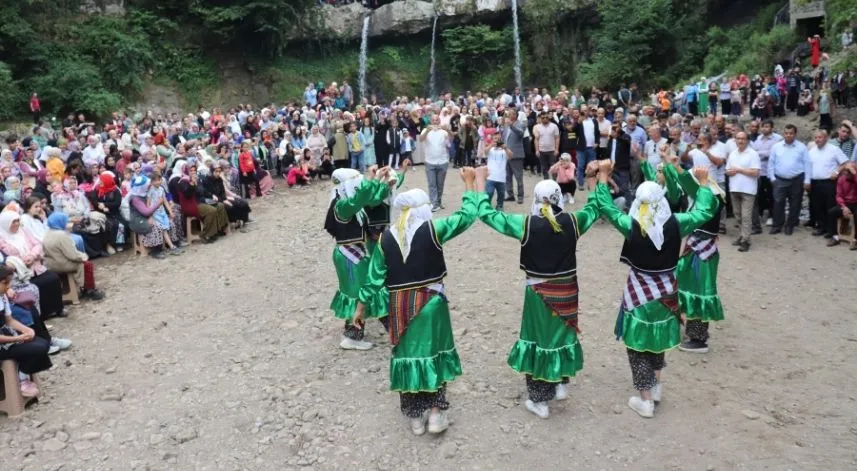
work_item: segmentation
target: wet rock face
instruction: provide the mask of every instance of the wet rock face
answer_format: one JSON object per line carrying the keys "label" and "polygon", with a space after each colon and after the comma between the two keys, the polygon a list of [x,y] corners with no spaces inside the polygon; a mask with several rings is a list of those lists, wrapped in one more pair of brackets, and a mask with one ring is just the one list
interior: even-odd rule
{"label": "wet rock face", "polygon": [[126,14],[125,4],[125,0],[82,0],[80,3],[80,8],[81,12],[91,14],[97,14],[116,15],[120,16]]}

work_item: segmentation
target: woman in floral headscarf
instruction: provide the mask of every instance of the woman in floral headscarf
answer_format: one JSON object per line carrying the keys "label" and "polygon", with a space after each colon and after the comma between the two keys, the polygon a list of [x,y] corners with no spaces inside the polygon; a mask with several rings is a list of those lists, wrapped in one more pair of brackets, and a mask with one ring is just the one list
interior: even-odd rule
{"label": "woman in floral headscarf", "polygon": [[107,253],[114,253],[113,245],[121,249],[125,242],[126,230],[128,226],[127,222],[122,216],[120,210],[122,200],[122,196],[116,182],[115,176],[110,172],[104,172],[98,176],[98,183],[95,189],[89,195],[91,203],[96,211],[104,215],[107,220],[106,231],[108,235]]}

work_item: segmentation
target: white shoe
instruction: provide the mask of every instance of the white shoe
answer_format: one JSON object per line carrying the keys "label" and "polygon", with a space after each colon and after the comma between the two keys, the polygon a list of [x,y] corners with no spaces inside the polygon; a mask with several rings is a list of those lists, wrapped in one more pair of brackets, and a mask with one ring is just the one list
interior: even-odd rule
{"label": "white shoe", "polygon": [[768,218],[766,221],[765,225],[769,227],[771,227],[773,226],[773,222],[772,218]]}
{"label": "white shoe", "polygon": [[573,205],[575,204],[575,200],[574,197],[569,195],[568,198],[568,204]]}
{"label": "white shoe", "polygon": [[566,384],[560,383],[556,385],[556,392],[555,399],[558,400],[566,400],[569,396],[568,390],[567,389]]}
{"label": "white shoe", "polygon": [[343,337],[340,346],[342,349],[351,350],[367,350],[371,349],[375,345],[370,342],[355,340],[347,337]]}
{"label": "white shoe", "polygon": [[49,348],[48,354],[51,355],[55,355],[53,354],[59,353],[60,349],[58,346],[51,345]]}
{"label": "white shoe", "polygon": [[410,423],[411,429],[414,435],[419,436],[424,434],[426,430],[426,424],[428,416],[425,412],[418,418],[411,418]]}
{"label": "white shoe", "polygon": [[51,347],[55,346],[61,350],[65,350],[71,347],[72,343],[70,340],[56,337],[52,337],[51,342]]}
{"label": "white shoe", "polygon": [[428,432],[434,434],[438,434],[446,430],[449,426],[449,422],[446,411],[442,410],[436,413],[432,411],[428,417]]}
{"label": "white shoe", "polygon": [[652,418],[654,415],[654,403],[652,400],[644,401],[641,397],[637,396],[632,396],[628,402],[628,406],[642,417],[647,418]]}
{"label": "white shoe", "polygon": [[652,399],[655,403],[657,403],[661,402],[662,398],[662,384],[661,382],[657,382],[656,384],[650,391]]}
{"label": "white shoe", "polygon": [[549,416],[549,410],[548,406],[546,402],[540,402],[536,403],[528,399],[525,404],[526,408],[531,412],[539,417],[546,420]]}

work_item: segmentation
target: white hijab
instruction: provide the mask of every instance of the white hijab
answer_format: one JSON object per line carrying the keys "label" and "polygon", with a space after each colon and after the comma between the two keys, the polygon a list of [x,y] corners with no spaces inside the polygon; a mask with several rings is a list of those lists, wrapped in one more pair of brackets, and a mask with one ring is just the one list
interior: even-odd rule
{"label": "white hijab", "polygon": [[558,184],[553,180],[543,180],[536,185],[533,192],[533,201],[530,213],[532,216],[545,218],[549,221],[555,232],[559,233],[563,231],[555,219],[554,207],[558,207],[562,213],[564,205],[564,200],[562,192]]}
{"label": "white hijab", "polygon": [[21,227],[13,234],[10,229],[15,220],[20,220],[20,216],[17,212],[7,210],[0,212],[0,237],[15,248],[21,257],[22,257],[29,253],[27,245],[26,237]]}
{"label": "white hijab", "polygon": [[24,213],[21,217],[21,226],[26,230],[35,238],[41,242],[48,231],[48,228],[45,222],[38,219],[30,214]]}
{"label": "white hijab", "polygon": [[400,211],[395,227],[391,232],[401,251],[404,261],[406,261],[410,251],[412,240],[416,231],[424,222],[432,220],[431,202],[427,194],[422,189],[413,189],[406,192],[398,194],[395,198],[393,204],[393,208]]}
{"label": "white hijab", "polygon": [[[356,193],[356,189],[363,180],[363,176],[358,170],[343,168],[334,171],[331,178],[334,184],[330,197],[331,202],[338,196],[341,198],[352,198]],[[362,210],[357,213],[356,217],[362,225],[365,220],[365,212]]]}
{"label": "white hijab", "polygon": [[665,197],[665,190],[654,182],[643,182],[638,188],[629,214],[640,226],[642,234],[650,239],[657,249],[661,250],[664,241],[663,226],[672,214],[668,202]]}

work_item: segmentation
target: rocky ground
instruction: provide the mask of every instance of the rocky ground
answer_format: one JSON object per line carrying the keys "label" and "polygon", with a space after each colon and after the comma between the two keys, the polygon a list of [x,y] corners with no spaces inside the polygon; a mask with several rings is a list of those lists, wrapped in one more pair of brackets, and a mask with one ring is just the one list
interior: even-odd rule
{"label": "rocky ground", "polygon": [[[370,323],[368,337],[379,345],[368,353],[339,350],[341,325],[326,308],[336,288],[329,237],[322,229],[330,185],[325,183],[307,189],[285,190],[254,205],[254,229],[207,246],[195,245],[183,256],[160,261],[124,254],[97,264],[97,278],[109,297],[72,308],[70,318],[52,320],[55,334],[72,338],[73,348],[54,357],[55,367],[43,377],[43,398],[20,419],[0,418],[2,470],[90,470],[475,469],[854,469],[857,465],[857,398],[854,387],[857,333],[853,297],[857,254],[843,247],[829,248],[803,228],[793,236],[757,236],[750,252],[741,255],[731,245],[736,229],[722,239],[720,287],[728,318],[712,329],[711,352],[706,356],[668,352],[664,398],[654,419],[642,419],[625,406],[632,389],[625,351],[611,334],[626,269],[617,261],[622,239],[616,231],[601,221],[584,236],[578,254],[585,368],[574,381],[570,400],[553,405],[550,420],[540,420],[522,408],[523,379],[507,367],[504,358],[517,336],[523,290],[516,243],[479,224],[444,247],[450,274],[446,281],[464,376],[449,387],[453,425],[444,435],[413,437],[399,412],[397,396],[387,391],[389,344],[379,323]],[[444,214],[456,209],[464,185],[450,174]],[[425,187],[422,167],[411,172],[405,187]],[[511,203],[508,211],[522,211],[525,207]],[[527,192],[537,180],[527,176]]]}

